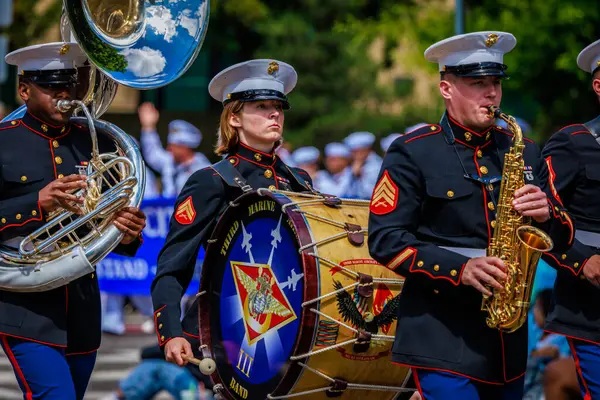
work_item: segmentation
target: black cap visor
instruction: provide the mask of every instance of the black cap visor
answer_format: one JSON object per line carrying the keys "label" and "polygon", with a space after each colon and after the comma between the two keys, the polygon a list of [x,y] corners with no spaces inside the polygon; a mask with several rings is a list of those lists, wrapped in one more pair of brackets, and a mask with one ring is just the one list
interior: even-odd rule
{"label": "black cap visor", "polygon": [[265,89],[256,89],[252,90],[248,90],[240,92],[232,93],[227,98],[223,103],[223,105],[236,100],[244,102],[249,102],[265,100],[277,100],[282,102],[284,110],[289,110],[290,106],[286,95],[281,92],[275,90]]}
{"label": "black cap visor", "polygon": [[450,73],[456,76],[463,77],[476,77],[493,76],[497,77],[508,78],[508,74],[506,72],[507,66],[503,64],[492,62],[484,62],[482,63],[475,63],[456,66],[445,66],[444,72]]}

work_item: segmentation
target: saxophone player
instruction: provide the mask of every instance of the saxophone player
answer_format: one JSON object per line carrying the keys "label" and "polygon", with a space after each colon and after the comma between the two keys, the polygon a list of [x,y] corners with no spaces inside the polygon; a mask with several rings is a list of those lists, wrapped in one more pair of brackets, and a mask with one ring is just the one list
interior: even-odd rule
{"label": "saxophone player", "polygon": [[[485,255],[497,223],[496,217],[504,159],[512,144],[512,133],[496,125],[488,107],[501,105],[502,79],[507,77],[507,66],[503,63],[504,54],[515,48],[516,40],[512,34],[503,32],[476,32],[452,37],[432,45],[425,53],[426,59],[439,64],[441,76],[439,87],[446,109],[439,123],[425,125],[395,140],[386,155],[371,199],[369,226],[369,250],[374,259],[405,277],[399,308],[398,326],[393,351],[393,362],[411,367],[421,396],[426,400],[451,399],[521,399],[527,356],[527,326],[509,334],[486,325],[486,313],[481,312],[482,296],[503,288],[507,270],[501,259]],[[574,230],[566,213],[550,211],[562,206],[548,193],[547,172],[539,148],[526,138],[523,151],[524,168],[516,171],[525,182],[506,203],[523,216],[530,217],[533,225],[547,233],[557,249],[567,249]]]}
{"label": "saxophone player", "polygon": [[[545,257],[546,261],[557,270],[552,306],[549,312],[545,329],[567,336],[576,364],[581,391],[584,398],[590,399],[600,398],[600,226],[600,211],[597,198],[600,193],[600,116],[592,121],[570,125],[559,130],[547,142],[542,153],[550,172],[552,192],[556,201],[564,205],[572,217],[577,228],[574,243],[570,250],[563,252],[552,252]],[[600,97],[600,40],[591,44],[581,51],[577,59],[578,66],[584,71],[591,74],[592,88],[597,97]]]}
{"label": "saxophone player", "polygon": [[[74,190],[85,186],[85,178],[77,174],[77,167],[88,163],[92,149],[92,144],[88,130],[69,122],[72,112],[62,113],[57,110],[55,101],[75,99],[78,80],[77,68],[87,59],[76,43],[48,43],[19,49],[6,56],[6,63],[18,66],[19,76],[18,93],[27,106],[27,111],[21,119],[0,123],[2,142],[0,150],[0,240],[4,246],[17,247],[21,239],[44,225],[49,213],[60,208],[79,212],[73,205],[84,201],[73,194]],[[0,343],[10,362],[25,399],[71,400],[83,398],[92,372],[101,338],[100,298],[97,277],[91,273],[58,288],[46,291],[25,293],[0,290]],[[117,213],[114,225],[125,234],[115,253],[133,256],[140,244],[139,236],[144,226],[145,217],[139,209],[129,208]],[[98,136],[100,152],[114,151],[114,146],[102,136]]]}

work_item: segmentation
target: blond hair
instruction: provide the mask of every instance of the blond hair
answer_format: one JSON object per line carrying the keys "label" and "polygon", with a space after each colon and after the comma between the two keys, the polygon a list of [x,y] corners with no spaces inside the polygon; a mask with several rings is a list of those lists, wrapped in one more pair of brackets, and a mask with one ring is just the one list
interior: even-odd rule
{"label": "blond hair", "polygon": [[[215,154],[222,156],[230,152],[239,142],[239,134],[236,128],[231,125],[230,121],[232,114],[237,114],[243,111],[244,102],[237,99],[226,104],[221,114],[219,128],[217,132],[217,143],[214,150]],[[274,148],[276,148],[282,143],[282,139],[274,144]]]}

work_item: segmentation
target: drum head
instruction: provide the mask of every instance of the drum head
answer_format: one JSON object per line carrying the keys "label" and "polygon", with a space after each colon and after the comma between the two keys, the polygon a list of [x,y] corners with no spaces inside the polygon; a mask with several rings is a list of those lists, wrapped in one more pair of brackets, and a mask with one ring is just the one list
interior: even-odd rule
{"label": "drum head", "polygon": [[200,289],[207,292],[200,299],[200,321],[201,343],[205,345],[204,356],[212,357],[216,361],[217,367],[212,379],[222,384],[232,399],[264,399],[280,385],[289,369],[289,358],[298,350],[305,288],[305,274],[302,257],[299,253],[300,245],[292,222],[282,209],[282,204],[289,201],[288,197],[267,192],[264,196],[253,193],[237,198],[235,207],[229,207],[220,220],[213,236],[214,241],[207,249]]}

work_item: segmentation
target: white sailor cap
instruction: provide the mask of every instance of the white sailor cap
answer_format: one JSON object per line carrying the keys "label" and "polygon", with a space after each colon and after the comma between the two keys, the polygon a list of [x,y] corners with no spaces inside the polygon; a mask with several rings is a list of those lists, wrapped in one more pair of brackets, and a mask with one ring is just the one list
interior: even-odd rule
{"label": "white sailor cap", "polygon": [[6,63],[17,66],[19,75],[29,79],[36,84],[50,86],[72,86],[76,84],[77,80],[77,67],[81,66],[86,62],[87,58],[77,43],[73,42],[55,42],[30,46],[13,51],[5,56]]}
{"label": "white sailor cap", "polygon": [[594,74],[600,67],[600,40],[599,40],[589,45],[580,52],[577,58],[577,64],[579,68],[586,72]]}
{"label": "white sailor cap", "polygon": [[506,77],[506,67],[503,61],[504,55],[516,47],[516,39],[512,34],[504,32],[484,31],[458,35],[445,39],[430,46],[425,52],[425,59],[439,64],[439,71],[451,73],[458,76],[468,77],[485,76],[495,76]]}
{"label": "white sailor cap", "polygon": [[174,120],[169,123],[168,130],[169,128],[168,140],[167,138],[169,144],[176,144],[185,146],[191,148],[196,148],[201,143],[202,137],[200,130],[190,123],[183,120]]}
{"label": "white sailor cap", "polygon": [[283,102],[285,109],[289,109],[289,103],[286,95],[293,90],[297,82],[297,73],[291,65],[280,61],[267,59],[257,59],[240,63],[227,68],[215,76],[209,84],[209,93],[216,100],[226,104],[231,101],[238,100],[246,102],[264,100],[279,100]]}
{"label": "white sailor cap", "polygon": [[350,149],[345,144],[337,142],[333,142],[326,145],[324,151],[326,157],[337,157],[350,158],[351,154]]}
{"label": "white sailor cap", "polygon": [[355,150],[371,147],[375,141],[375,135],[369,132],[363,132],[356,132],[352,133],[345,138],[344,142],[352,151]]}
{"label": "white sailor cap", "polygon": [[295,165],[298,165],[315,163],[319,160],[320,152],[316,147],[310,146],[304,146],[306,147],[301,147],[296,150],[292,153],[292,159]]}
{"label": "white sailor cap", "polygon": [[385,137],[380,140],[380,144],[381,148],[384,153],[387,152],[393,141],[397,139],[399,137],[403,135],[399,133],[392,133]]}

